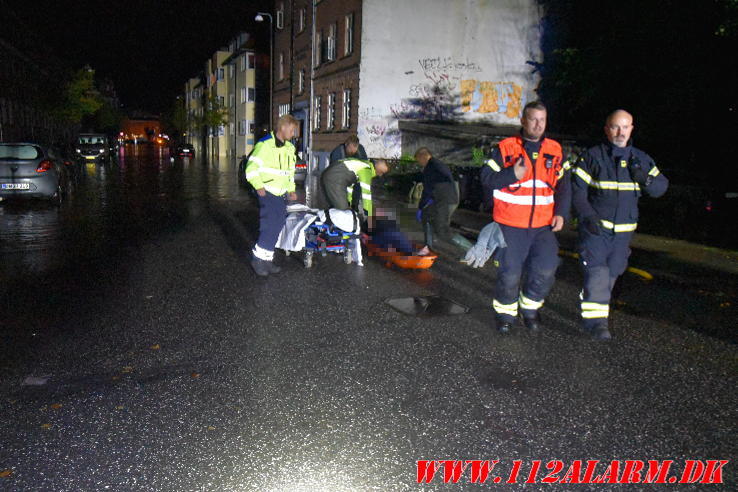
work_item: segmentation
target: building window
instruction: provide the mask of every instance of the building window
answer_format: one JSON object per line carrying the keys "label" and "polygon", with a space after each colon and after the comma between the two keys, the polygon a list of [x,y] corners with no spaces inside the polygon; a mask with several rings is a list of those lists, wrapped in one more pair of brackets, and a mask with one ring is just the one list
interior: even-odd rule
{"label": "building window", "polygon": [[314,103],[313,125],[313,129],[317,131],[321,130],[321,123],[322,101],[322,96],[315,96]]}
{"label": "building window", "polygon": [[280,53],[279,56],[279,64],[278,69],[279,67],[278,76],[278,80],[283,80],[284,78],[284,53]]}
{"label": "building window", "polygon": [[242,72],[246,70],[247,66],[247,58],[245,55],[240,57],[240,71]]}
{"label": "building window", "polygon": [[240,136],[245,136],[246,132],[247,120],[243,119],[239,121],[238,130]]}
{"label": "building window", "polygon": [[304,32],[305,28],[306,8],[301,8],[298,12],[298,16],[297,20],[298,28],[297,32],[299,33]]}
{"label": "building window", "polygon": [[245,87],[242,87],[240,90],[240,102],[243,103],[247,102],[247,91]]}
{"label": "building window", "polygon": [[336,57],[336,33],[337,31],[336,24],[332,24],[328,29],[326,53],[326,61],[334,61]]}
{"label": "building window", "polygon": [[328,95],[327,108],[327,114],[326,129],[333,129],[335,126],[335,101],[336,97],[335,93],[331,93]]}
{"label": "building window", "polygon": [[353,51],[354,24],[354,15],[355,14],[351,13],[345,16],[344,48],[344,55],[350,55]]}
{"label": "building window", "polygon": [[229,107],[234,107],[235,105],[235,94],[230,94],[229,97]]}
{"label": "building window", "polygon": [[280,104],[278,108],[278,113],[279,117],[283,116],[289,113],[290,111],[290,105],[288,104]]}
{"label": "building window", "polygon": [[247,91],[247,102],[255,102],[255,88],[248,88]]}
{"label": "building window", "polygon": [[231,136],[235,135],[235,127],[234,123],[231,122],[229,125],[229,135]]}
{"label": "building window", "polygon": [[306,70],[302,69],[299,71],[298,78],[298,94],[303,94],[305,85],[304,86],[305,78],[305,71]]}
{"label": "building window", "polygon": [[314,66],[317,67],[322,63],[323,46],[322,37],[322,31],[318,31],[316,34],[316,40],[314,48],[315,54]]}
{"label": "building window", "polygon": [[224,96],[219,96],[217,97],[218,105],[218,109],[223,108],[225,108],[225,100]]}
{"label": "building window", "polygon": [[246,55],[247,59],[247,68],[252,71],[255,67],[255,55],[252,53],[250,53]]}
{"label": "building window", "polygon": [[219,68],[217,72],[217,80],[220,81],[224,79],[225,75],[224,70],[223,68]]}
{"label": "building window", "polygon": [[345,89],[343,92],[342,118],[342,128],[350,128],[351,110],[351,89]]}
{"label": "building window", "polygon": [[228,66],[229,78],[233,79],[235,72],[235,68],[233,65],[230,65]]}
{"label": "building window", "polygon": [[284,4],[280,3],[276,13],[276,25],[277,29],[283,29],[284,25]]}

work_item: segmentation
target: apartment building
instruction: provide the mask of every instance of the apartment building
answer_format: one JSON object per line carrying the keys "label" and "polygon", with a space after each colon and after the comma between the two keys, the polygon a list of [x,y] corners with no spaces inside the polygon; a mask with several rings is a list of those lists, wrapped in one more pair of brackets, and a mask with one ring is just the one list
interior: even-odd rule
{"label": "apartment building", "polygon": [[204,108],[203,99],[204,91],[203,87],[204,83],[200,77],[195,77],[189,79],[185,86],[184,104],[187,117],[187,129],[185,133],[186,141],[194,146],[197,155],[203,155],[204,148],[203,141],[203,130],[197,122],[201,121],[204,115]]}
{"label": "apartment building", "polygon": [[[256,52],[253,41],[248,33],[241,33],[226,46],[214,52],[206,62],[201,76],[190,79],[185,85],[185,103],[190,125],[188,133],[188,142],[194,145],[199,154],[214,158],[225,158],[238,159],[250,153],[257,139],[266,132],[268,108],[267,57]],[[221,113],[223,118],[213,118],[214,113]],[[220,120],[216,125],[214,120]]]}

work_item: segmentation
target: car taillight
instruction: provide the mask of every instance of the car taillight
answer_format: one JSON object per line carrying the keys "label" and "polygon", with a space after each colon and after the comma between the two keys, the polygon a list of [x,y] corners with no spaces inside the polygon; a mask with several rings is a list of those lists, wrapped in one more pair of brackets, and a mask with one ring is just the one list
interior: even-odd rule
{"label": "car taillight", "polygon": [[48,160],[45,160],[41,161],[36,170],[37,173],[42,173],[50,170],[53,169],[53,165],[52,161]]}

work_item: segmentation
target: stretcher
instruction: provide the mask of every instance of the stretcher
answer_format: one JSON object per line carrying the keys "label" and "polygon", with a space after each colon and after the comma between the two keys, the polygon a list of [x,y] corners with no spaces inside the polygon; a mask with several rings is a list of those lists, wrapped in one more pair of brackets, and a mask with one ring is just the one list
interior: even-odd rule
{"label": "stretcher", "polygon": [[428,255],[419,256],[396,251],[389,251],[381,248],[369,240],[368,237],[362,237],[363,241],[366,246],[368,256],[376,256],[384,260],[386,266],[394,265],[400,268],[407,269],[426,269],[430,268],[438,257],[436,254],[432,253]]}
{"label": "stretcher", "polygon": [[294,252],[304,252],[303,263],[306,268],[313,267],[315,255],[325,256],[329,253],[340,254],[346,264],[355,263],[359,266],[363,266],[361,245],[359,240],[360,230],[359,220],[355,213],[349,210],[330,209],[326,210],[312,209],[303,205],[289,205],[287,209],[288,214],[285,225],[279,235],[276,247],[284,250],[287,256]]}

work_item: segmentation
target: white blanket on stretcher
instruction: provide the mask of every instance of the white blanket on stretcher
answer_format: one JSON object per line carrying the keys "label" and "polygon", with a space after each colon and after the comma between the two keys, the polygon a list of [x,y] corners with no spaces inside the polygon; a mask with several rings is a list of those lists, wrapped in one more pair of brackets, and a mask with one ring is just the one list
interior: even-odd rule
{"label": "white blanket on stretcher", "polygon": [[[287,251],[302,251],[305,247],[306,240],[305,231],[312,223],[323,224],[327,222],[326,211],[318,209],[313,209],[301,204],[287,206],[288,213],[285,224],[280,233],[275,247]],[[356,235],[360,235],[360,225],[354,213],[350,210],[330,209],[328,212],[333,225],[345,232]],[[358,238],[351,240],[352,262],[363,267],[363,261],[360,241]]]}

